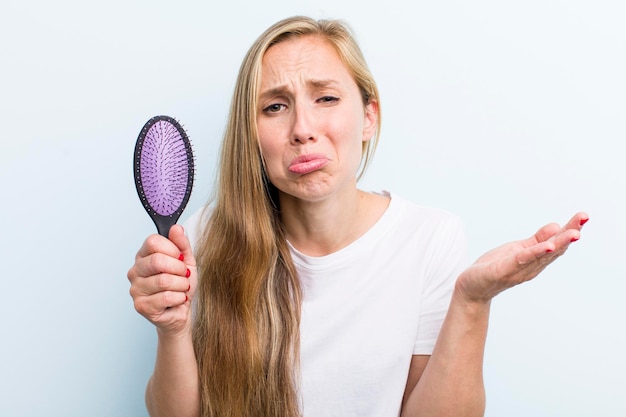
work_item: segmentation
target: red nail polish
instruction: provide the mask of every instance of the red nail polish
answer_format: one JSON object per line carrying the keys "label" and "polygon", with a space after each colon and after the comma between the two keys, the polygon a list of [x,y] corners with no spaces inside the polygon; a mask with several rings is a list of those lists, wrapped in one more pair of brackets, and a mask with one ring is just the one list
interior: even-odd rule
{"label": "red nail polish", "polygon": [[588,222],[589,218],[585,219],[581,219],[579,224],[581,225],[579,226],[582,226]]}
{"label": "red nail polish", "polygon": [[187,292],[188,291],[189,291],[191,287],[190,283],[189,283]]}
{"label": "red nail polish", "polygon": [[550,253],[554,251],[553,249],[549,248],[547,249],[546,249],[545,253]]}
{"label": "red nail polish", "polygon": [[187,302],[189,299],[187,295],[186,296],[185,302]]}
{"label": "red nail polish", "polygon": [[180,261],[184,261],[184,255],[181,253],[178,258]]}
{"label": "red nail polish", "polygon": [[574,242],[578,241],[579,239],[578,237],[574,237],[569,241],[573,243]]}
{"label": "red nail polish", "polygon": [[188,278],[190,277],[191,273],[189,269],[187,267],[185,277]]}

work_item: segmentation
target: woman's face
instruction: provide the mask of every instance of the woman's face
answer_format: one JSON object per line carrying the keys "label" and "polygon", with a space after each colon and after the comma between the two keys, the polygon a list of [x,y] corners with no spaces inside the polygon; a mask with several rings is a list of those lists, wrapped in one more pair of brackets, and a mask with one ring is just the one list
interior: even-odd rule
{"label": "woman's face", "polygon": [[360,164],[363,142],[371,139],[375,132],[377,121],[377,104],[373,102],[365,106],[358,86],[332,46],[322,39],[310,35],[282,42],[270,47],[263,58],[257,121],[260,145],[269,178],[280,192],[304,201],[320,201],[343,191],[356,189],[356,174]]}

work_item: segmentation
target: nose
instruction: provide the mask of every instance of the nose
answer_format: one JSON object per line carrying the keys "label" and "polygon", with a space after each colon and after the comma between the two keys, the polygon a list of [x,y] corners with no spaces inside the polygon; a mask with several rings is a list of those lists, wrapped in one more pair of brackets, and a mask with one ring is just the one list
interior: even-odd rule
{"label": "nose", "polygon": [[316,136],[314,128],[315,124],[314,117],[306,107],[302,105],[296,105],[293,115],[293,121],[291,138],[294,144],[302,144],[316,140]]}

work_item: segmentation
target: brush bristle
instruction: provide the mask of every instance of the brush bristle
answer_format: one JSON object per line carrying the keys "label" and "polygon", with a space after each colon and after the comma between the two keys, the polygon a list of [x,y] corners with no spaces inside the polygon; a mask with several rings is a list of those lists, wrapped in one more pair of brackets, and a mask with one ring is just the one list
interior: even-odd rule
{"label": "brush bristle", "polygon": [[174,124],[166,120],[158,120],[146,132],[141,153],[140,171],[143,190],[148,203],[157,214],[164,216],[170,216],[183,205],[190,175],[194,170],[189,168],[193,161],[189,156],[183,136]]}

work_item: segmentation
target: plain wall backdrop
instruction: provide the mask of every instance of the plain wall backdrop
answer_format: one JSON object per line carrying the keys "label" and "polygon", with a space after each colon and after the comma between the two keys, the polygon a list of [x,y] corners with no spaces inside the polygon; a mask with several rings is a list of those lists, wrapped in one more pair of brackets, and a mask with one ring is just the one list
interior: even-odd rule
{"label": "plain wall backdrop", "polygon": [[536,280],[506,292],[494,300],[485,363],[488,417],[625,417],[626,343],[625,327],[626,171],[624,160],[626,133],[626,6],[622,0],[432,1],[397,1],[277,0],[270,2],[121,1],[93,2],[62,0],[53,2],[4,0],[0,12],[0,114],[2,119],[0,161],[2,238],[0,244],[3,289],[0,293],[0,416],[146,416],[142,393],[153,366],[156,339],[153,327],[133,310],[126,274],[143,239],[156,230],[136,197],[131,168],[134,144],[141,127],[152,116],[163,113],[180,119],[194,143],[197,166],[196,186],[185,217],[201,206],[212,192],[217,154],[237,70],[246,50],[262,30],[279,19],[296,14],[345,19],[352,26],[377,79],[382,96],[383,132],[376,159],[361,184],[365,190],[389,189],[423,205],[442,207],[460,215],[465,222],[473,258],[506,241],[527,237],[548,221],[564,222],[576,211],[585,210],[592,216],[579,242]]}

